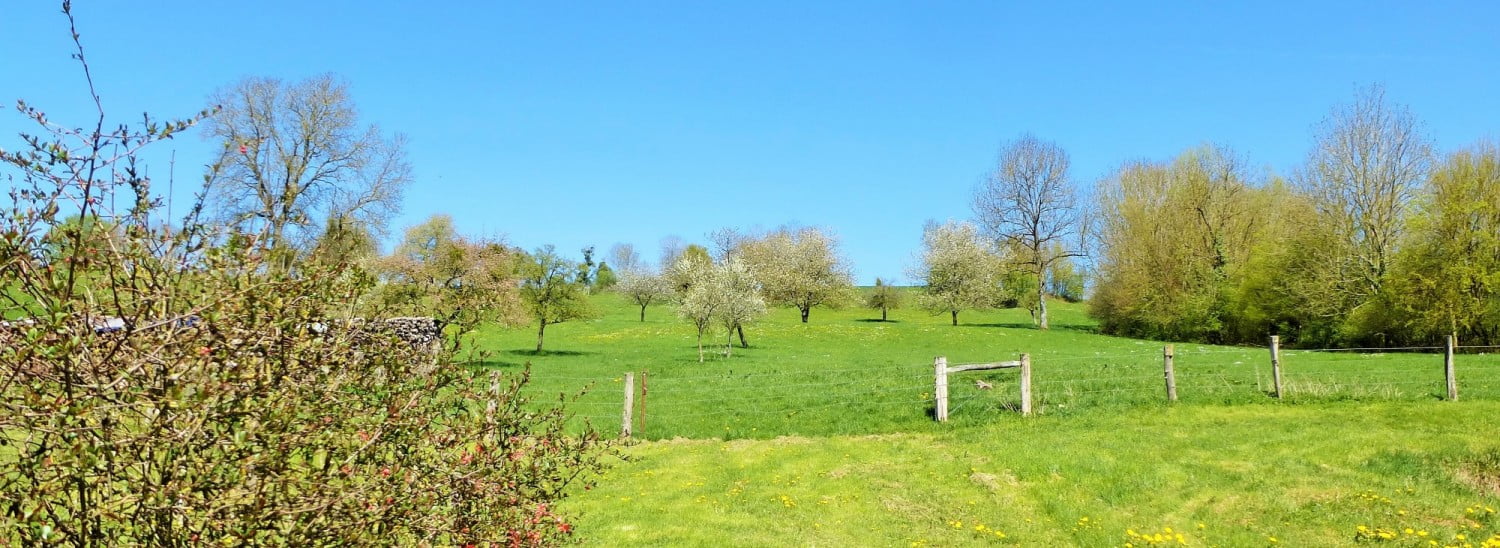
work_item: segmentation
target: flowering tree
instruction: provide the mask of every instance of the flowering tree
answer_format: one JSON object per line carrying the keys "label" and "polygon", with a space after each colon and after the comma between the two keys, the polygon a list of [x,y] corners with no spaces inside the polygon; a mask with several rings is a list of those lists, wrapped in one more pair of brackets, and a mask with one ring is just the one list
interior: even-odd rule
{"label": "flowering tree", "polygon": [[806,228],[798,230],[782,229],[757,239],[744,239],[737,254],[745,259],[762,284],[767,301],[795,307],[800,311],[802,323],[808,323],[811,308],[820,305],[834,307],[841,306],[851,300],[853,293],[852,275],[848,263],[839,253],[835,239],[814,228]]}

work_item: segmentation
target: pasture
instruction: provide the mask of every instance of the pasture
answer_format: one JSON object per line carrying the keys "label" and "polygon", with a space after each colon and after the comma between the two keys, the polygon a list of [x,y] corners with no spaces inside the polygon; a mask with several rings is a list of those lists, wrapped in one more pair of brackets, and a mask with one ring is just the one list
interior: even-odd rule
{"label": "pasture", "polygon": [[[638,391],[634,444],[594,490],[577,492],[564,506],[581,513],[580,532],[594,544],[877,545],[1151,545],[1320,545],[1387,540],[1395,545],[1479,545],[1497,532],[1493,510],[1500,505],[1500,441],[1493,417],[1500,411],[1500,358],[1489,348],[1462,349],[1456,360],[1461,402],[1446,402],[1440,348],[1333,351],[1282,349],[1285,399],[1273,399],[1268,349],[1175,344],[1179,404],[1165,403],[1161,342],[1100,336],[1080,305],[1055,303],[1053,331],[1036,332],[1024,310],[965,312],[958,325],[918,310],[895,310],[887,323],[867,309],[814,310],[810,324],[799,323],[796,310],[780,309],[747,329],[750,347],[723,358],[724,333],[715,334],[707,361],[698,364],[694,330],[665,307],[652,307],[640,323],[636,309],[613,295],[601,295],[598,319],[548,327],[548,351],[535,355],[533,329],[487,329],[477,341],[493,353],[485,365],[512,375],[530,362],[538,406],[565,396],[577,417],[611,433],[621,426],[623,372],[647,372],[643,414]],[[1015,369],[953,374],[949,423],[932,420],[933,358],[942,354],[953,364],[1015,359],[1022,352],[1032,355],[1037,415],[1020,417]],[[981,391],[975,379],[995,386]]]}

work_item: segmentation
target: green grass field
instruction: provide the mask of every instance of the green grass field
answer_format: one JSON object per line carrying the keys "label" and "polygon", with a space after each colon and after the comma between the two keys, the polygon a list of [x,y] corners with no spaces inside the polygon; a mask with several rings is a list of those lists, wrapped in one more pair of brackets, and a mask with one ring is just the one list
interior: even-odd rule
{"label": "green grass field", "polygon": [[[1467,349],[1457,359],[1461,402],[1444,402],[1441,349],[1283,352],[1286,399],[1272,399],[1268,349],[1175,344],[1179,404],[1164,402],[1162,343],[1100,336],[1080,305],[1057,304],[1051,332],[1036,332],[1024,310],[965,313],[956,328],[945,317],[901,309],[886,323],[870,310],[814,311],[810,325],[800,323],[794,310],[779,309],[746,331],[752,347],[698,363],[693,328],[657,306],[639,323],[636,309],[611,294],[597,298],[601,318],[549,327],[546,352],[533,354],[534,329],[486,330],[478,345],[494,353],[486,365],[513,373],[530,362],[534,381],[528,392],[544,404],[565,394],[578,418],[609,432],[620,428],[623,372],[648,372],[644,416],[637,415],[635,444],[595,490],[577,492],[567,508],[581,513],[580,532],[592,544],[877,545],[1149,545],[1154,540],[1209,546],[1346,544],[1384,531],[1396,546],[1478,544],[1496,531],[1489,509],[1500,505],[1500,358],[1490,349]],[[933,357],[946,356],[951,364],[1015,359],[1022,351],[1032,355],[1038,415],[1019,417],[1016,370],[954,374],[950,423],[932,421]],[[995,384],[993,391],[974,388],[977,378]],[[710,343],[721,353],[725,341],[719,332]]]}

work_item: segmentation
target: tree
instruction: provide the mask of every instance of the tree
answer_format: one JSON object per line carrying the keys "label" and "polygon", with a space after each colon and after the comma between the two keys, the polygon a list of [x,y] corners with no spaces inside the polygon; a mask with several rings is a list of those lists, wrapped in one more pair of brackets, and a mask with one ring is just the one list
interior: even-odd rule
{"label": "tree", "polygon": [[[705,268],[713,264],[713,260],[705,247],[697,244],[691,244],[676,250],[676,255],[664,255],[663,265],[673,265],[664,274],[673,286],[675,292],[680,296],[686,293],[696,279],[689,274],[700,268]],[[685,269],[680,269],[675,266],[683,262],[689,262],[693,268]]]}
{"label": "tree", "polygon": [[1081,236],[1075,193],[1068,174],[1070,161],[1066,152],[1055,143],[1042,141],[1029,133],[1001,148],[997,168],[975,192],[973,209],[986,234],[995,240],[998,246],[1018,249],[1017,264],[1028,266],[1037,284],[1038,328],[1048,330],[1046,274],[1051,265],[1064,258],[1082,256],[1082,250],[1070,239]]}
{"label": "tree", "polygon": [[594,250],[594,246],[588,246],[580,250],[583,260],[577,264],[577,272],[576,281],[592,291],[595,282],[594,277],[594,273],[596,266],[593,258]]}
{"label": "tree", "polygon": [[795,307],[800,311],[802,324],[808,322],[811,308],[819,305],[837,307],[849,300],[853,292],[852,275],[846,260],[838,253],[836,241],[816,228],[794,230],[782,228],[761,238],[747,241],[740,245],[739,255],[744,257],[762,284],[767,298],[771,302]]}
{"label": "tree", "polygon": [[1223,148],[1202,147],[1186,151],[1171,163],[1136,162],[1123,167],[1101,182],[1097,192],[1100,247],[1098,270],[1100,274],[1091,308],[1106,332],[1135,336],[1222,342],[1231,321],[1232,297],[1240,284],[1252,249],[1270,214],[1256,189],[1248,186],[1236,155]]}
{"label": "tree", "polygon": [[644,268],[640,255],[630,243],[615,243],[610,250],[609,261],[618,272],[628,272]]}
{"label": "tree", "polygon": [[719,307],[723,304],[720,293],[713,287],[714,277],[714,265],[710,262],[697,261],[685,256],[672,263],[671,278],[678,281],[672,282],[676,288],[680,288],[680,297],[677,312],[679,316],[693,324],[697,333],[698,356],[700,364],[704,362],[703,341],[704,335],[712,324]]}
{"label": "tree", "polygon": [[1358,91],[1354,103],[1335,108],[1319,127],[1316,143],[1296,181],[1300,190],[1310,196],[1318,214],[1318,222],[1333,232],[1323,251],[1334,263],[1309,274],[1319,277],[1318,283],[1335,289],[1338,302],[1332,305],[1340,318],[1346,318],[1358,308],[1380,295],[1405,226],[1406,213],[1414,194],[1430,169],[1431,146],[1419,132],[1419,121],[1403,106],[1386,104],[1383,87],[1374,86]]}
{"label": "tree", "polygon": [[1500,148],[1486,144],[1452,154],[1432,173],[1416,214],[1411,223],[1408,242],[1398,254],[1393,274],[1398,302],[1414,335],[1429,340],[1453,333],[1470,344],[1495,344],[1500,338]]}
{"label": "tree", "polygon": [[594,283],[594,292],[600,292],[605,291],[615,287],[619,283],[619,278],[607,262],[601,261],[595,270]]}
{"label": "tree", "polygon": [[427,221],[408,229],[403,240],[391,255],[382,259],[378,269],[383,280],[378,305],[399,314],[432,316],[445,326],[453,326],[452,349],[457,350],[463,335],[471,332],[485,322],[497,322],[508,325],[521,323],[521,309],[515,275],[517,255],[498,242],[468,239],[456,233],[450,216],[434,215]]}
{"label": "tree", "polygon": [[335,217],[355,219],[378,233],[399,205],[404,189],[411,181],[411,170],[406,160],[404,136],[384,137],[376,126],[361,126],[346,84],[331,75],[323,75],[292,83],[273,78],[249,78],[215,92],[211,100],[222,109],[206,122],[206,136],[222,144],[221,170],[211,184],[215,207],[232,226],[259,234],[262,246],[269,249],[306,248],[320,225]]}
{"label": "tree", "polygon": [[358,219],[345,215],[336,215],[329,218],[324,229],[318,236],[310,253],[310,259],[331,264],[348,264],[355,265],[362,264],[376,256],[378,252],[378,243],[373,232]]}
{"label": "tree", "polygon": [[577,265],[557,255],[553,246],[547,245],[524,258],[521,264],[520,296],[522,301],[538,325],[537,353],[542,351],[546,326],[574,319],[586,318],[592,313],[587,303],[587,288],[577,280]]}
{"label": "tree", "polygon": [[[697,331],[700,363],[704,361],[703,338],[713,324],[718,323],[726,328],[727,346],[732,346],[733,334],[737,328],[763,315],[766,309],[754,276],[747,264],[735,257],[718,263],[706,263],[686,258],[674,264],[676,276],[690,281],[678,307],[679,316],[691,322]],[[730,356],[731,352],[726,346],[725,357]]]}
{"label": "tree", "polygon": [[903,295],[899,289],[886,283],[880,278],[876,278],[874,287],[867,299],[866,303],[868,307],[881,310],[881,322],[888,321],[888,310],[898,308],[902,305]]}
{"label": "tree", "polygon": [[729,258],[715,267],[713,272],[714,280],[710,287],[717,293],[722,303],[715,311],[714,315],[726,331],[725,357],[730,357],[735,332],[766,313],[766,306],[760,291],[759,284],[750,268],[738,258]]}
{"label": "tree", "polygon": [[977,230],[971,224],[950,221],[941,225],[930,222],[924,230],[923,239],[924,247],[921,266],[914,276],[924,282],[924,290],[920,301],[921,307],[935,313],[950,313],[953,326],[958,326],[958,313],[964,310],[988,308],[995,300],[999,273],[998,260],[978,238]]}
{"label": "tree", "polygon": [[618,285],[618,291],[636,305],[640,307],[640,321],[644,322],[647,308],[650,304],[665,302],[671,298],[675,291],[665,276],[644,270],[624,271]]}

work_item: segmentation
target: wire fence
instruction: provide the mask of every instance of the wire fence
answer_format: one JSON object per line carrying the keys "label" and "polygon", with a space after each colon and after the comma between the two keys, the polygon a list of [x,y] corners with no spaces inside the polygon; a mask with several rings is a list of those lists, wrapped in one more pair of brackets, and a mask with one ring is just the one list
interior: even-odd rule
{"label": "wire fence", "polygon": [[[933,418],[936,393],[932,364],[905,364],[869,367],[677,374],[636,374],[634,405],[628,413],[636,423],[636,434],[652,437],[689,436],[736,436],[893,430]],[[1447,398],[1446,347],[1423,346],[1352,348],[1288,349],[1279,353],[1280,385],[1267,347],[1186,347],[1172,351],[1173,381],[1178,403],[1237,404],[1282,400],[1290,403],[1350,400],[1434,400]],[[1049,414],[1083,413],[1109,407],[1169,404],[1163,348],[1089,353],[1039,353],[1031,356],[1031,392],[1037,413]],[[535,375],[523,393],[544,407],[554,396],[575,421],[604,429],[620,424],[625,414],[622,376]],[[1018,413],[1021,395],[1016,369],[959,372],[948,379],[948,412],[963,421],[983,421]],[[1500,346],[1454,346],[1454,385],[1463,398],[1500,400]]]}

